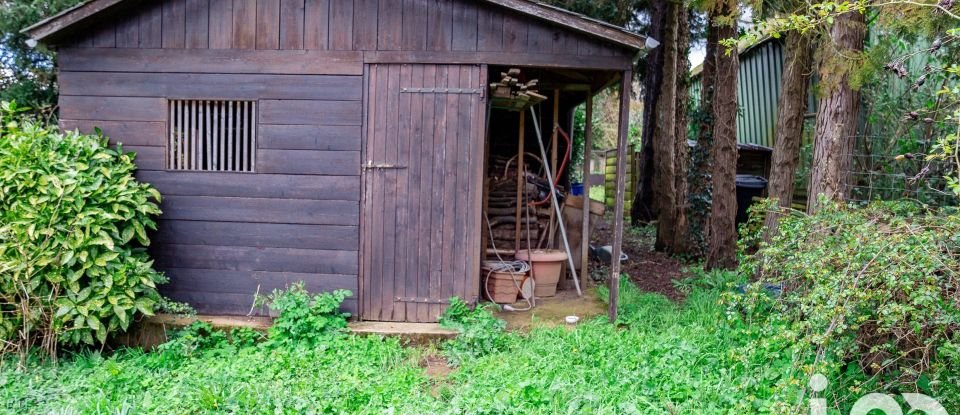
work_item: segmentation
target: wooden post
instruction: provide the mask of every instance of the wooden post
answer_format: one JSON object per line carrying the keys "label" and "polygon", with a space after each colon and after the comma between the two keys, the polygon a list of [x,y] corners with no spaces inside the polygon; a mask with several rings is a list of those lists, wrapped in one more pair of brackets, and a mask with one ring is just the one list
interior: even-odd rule
{"label": "wooden post", "polygon": [[525,165],[524,161],[525,155],[525,111],[520,111],[519,126],[517,169],[517,203],[515,215],[515,253],[520,252],[520,247],[522,227],[522,209],[525,203],[525,176],[524,178]]}
{"label": "wooden post", "polygon": [[[550,168],[553,176],[557,181],[558,169],[558,144],[559,112],[560,90],[555,88],[554,93],[552,120],[553,124],[551,140],[551,151]],[[547,246],[552,249],[555,245],[555,224],[558,218],[556,217],[555,210],[551,208],[549,218]],[[562,277],[562,281],[566,282],[566,277]],[[560,285],[566,285],[565,283]]]}
{"label": "wooden post", "polygon": [[581,287],[587,287],[589,257],[590,227],[590,209],[592,204],[589,193],[590,186],[592,137],[593,94],[592,90],[587,92],[586,107],[585,134],[583,158],[583,176],[584,196],[581,241],[581,268],[580,273]]}
{"label": "wooden post", "polygon": [[633,74],[632,70],[627,70],[622,74],[619,119],[617,157],[614,237],[612,251],[611,276],[609,280],[609,305],[608,316],[611,323],[616,322],[619,299],[619,292],[621,265],[620,259],[622,250],[624,218],[624,203],[626,182],[625,167],[628,141],[632,79]]}

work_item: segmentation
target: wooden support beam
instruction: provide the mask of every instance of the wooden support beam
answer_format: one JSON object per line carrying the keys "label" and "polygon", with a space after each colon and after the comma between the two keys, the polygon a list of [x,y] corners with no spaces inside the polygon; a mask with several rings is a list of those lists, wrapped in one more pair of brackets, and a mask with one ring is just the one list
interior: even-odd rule
{"label": "wooden support beam", "polygon": [[626,182],[625,167],[628,143],[629,121],[633,70],[623,71],[621,83],[617,156],[614,236],[612,252],[611,275],[609,279],[609,305],[608,316],[611,323],[616,322],[619,300],[619,291],[621,267],[621,257],[624,229],[624,205]]}
{"label": "wooden support beam", "polygon": [[590,168],[592,144],[592,138],[593,95],[592,91],[588,91],[586,99],[584,152],[583,161],[583,176],[584,196],[581,242],[581,268],[580,273],[581,287],[586,287],[588,276],[590,229],[590,210],[592,203],[590,197],[590,180],[591,168]]}
{"label": "wooden support beam", "polygon": [[519,131],[518,144],[516,198],[517,198],[517,204],[515,213],[516,217],[515,236],[515,241],[514,250],[519,252],[520,248],[522,226],[521,221],[522,209],[525,204],[525,161],[525,111],[520,111],[519,116]]}
{"label": "wooden support beam", "polygon": [[[558,131],[559,125],[558,120],[559,116],[560,90],[554,90],[554,97],[552,117],[553,126],[551,140],[551,152],[550,167],[552,174],[556,181],[558,173]],[[548,228],[548,234],[547,245],[550,249],[554,248],[555,238],[555,225],[557,218],[554,210],[551,210]],[[566,282],[566,277],[562,279]]]}

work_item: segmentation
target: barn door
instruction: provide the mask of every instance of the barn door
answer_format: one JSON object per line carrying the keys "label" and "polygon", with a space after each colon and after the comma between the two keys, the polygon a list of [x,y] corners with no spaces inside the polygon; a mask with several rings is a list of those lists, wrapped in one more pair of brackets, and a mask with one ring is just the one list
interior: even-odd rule
{"label": "barn door", "polygon": [[436,322],[453,295],[472,302],[479,292],[480,216],[485,119],[485,70],[478,65],[434,65],[391,64],[367,66],[366,112],[363,177],[364,183],[361,270],[361,319],[378,321]]}

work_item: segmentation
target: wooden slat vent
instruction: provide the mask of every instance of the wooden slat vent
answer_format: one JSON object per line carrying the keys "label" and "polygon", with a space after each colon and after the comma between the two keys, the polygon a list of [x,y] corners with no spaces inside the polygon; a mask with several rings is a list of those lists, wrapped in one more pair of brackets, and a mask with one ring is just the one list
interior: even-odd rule
{"label": "wooden slat vent", "polygon": [[171,170],[237,172],[255,172],[256,149],[257,110],[255,101],[218,100],[169,100],[169,134],[167,167]]}

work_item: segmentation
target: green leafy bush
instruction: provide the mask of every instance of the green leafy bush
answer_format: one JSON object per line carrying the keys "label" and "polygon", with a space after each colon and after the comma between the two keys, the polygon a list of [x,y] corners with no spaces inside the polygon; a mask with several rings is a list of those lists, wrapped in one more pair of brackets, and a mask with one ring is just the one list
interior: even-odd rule
{"label": "green leafy bush", "polygon": [[3,124],[0,128],[0,237],[0,339],[24,352],[37,342],[51,354],[59,343],[70,345],[104,342],[110,333],[128,328],[137,312],[152,314],[161,298],[155,288],[167,279],[152,268],[152,262],[142,247],[149,244],[147,229],[154,229],[160,195],[155,189],[134,179],[134,154],[109,148],[107,139],[100,135],[83,135],[73,132],[61,134],[55,126],[39,124],[18,116],[15,104],[3,103]]}
{"label": "green leafy bush", "polygon": [[[943,398],[945,404],[960,409],[960,397],[955,392],[957,377],[956,335],[960,324],[960,217],[925,210],[910,202],[876,203],[860,210],[831,205],[813,216],[784,212],[778,234],[769,244],[760,243],[758,253],[746,257],[740,272],[756,278],[746,295],[728,294],[736,319],[758,320],[765,329],[762,348],[779,347],[795,357],[794,373],[779,383],[782,401],[790,402],[789,395],[797,396],[797,387],[816,373],[848,380],[850,390],[918,391]],[[781,296],[771,295],[768,288],[771,284],[785,287]]]}
{"label": "green leafy bush", "polygon": [[279,314],[269,331],[269,344],[274,345],[282,345],[301,344],[309,346],[314,346],[322,343],[331,337],[343,333],[347,325],[347,319],[351,314],[340,312],[340,306],[344,300],[352,294],[349,290],[337,290],[331,293],[324,293],[317,295],[312,295],[305,289],[303,281],[290,286],[285,290],[275,290],[265,301],[271,309]]}
{"label": "green leafy bush", "polygon": [[460,298],[453,297],[450,305],[441,317],[440,322],[441,326],[457,330],[461,333],[455,338],[445,343],[443,347],[452,363],[457,364],[467,358],[474,358],[487,355],[501,351],[506,347],[508,338],[504,335],[506,323],[502,320],[496,318],[485,307],[477,307],[473,309]]}

